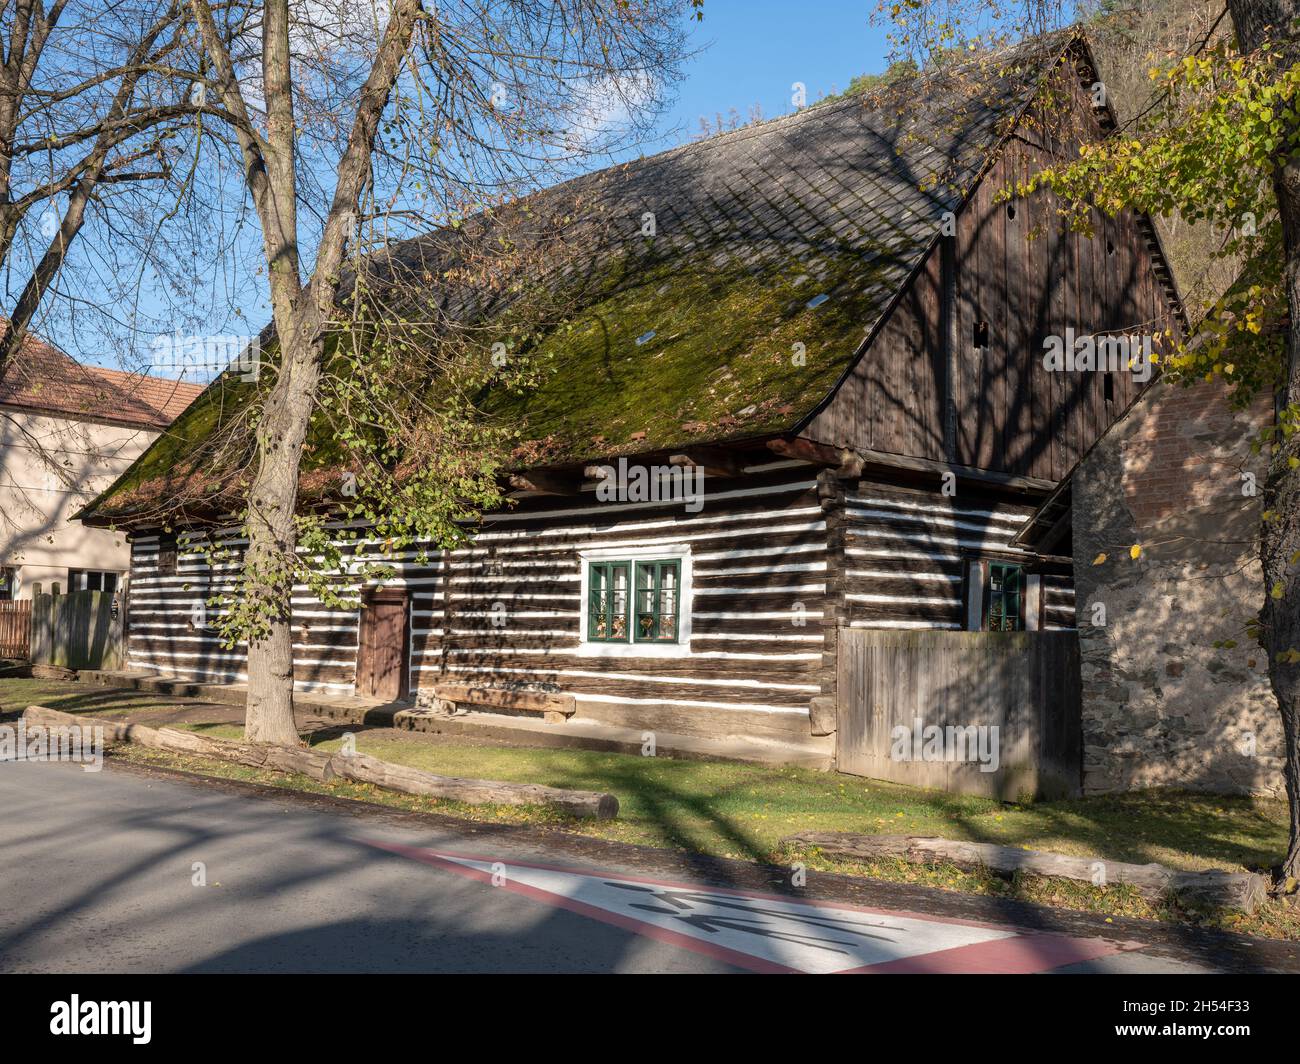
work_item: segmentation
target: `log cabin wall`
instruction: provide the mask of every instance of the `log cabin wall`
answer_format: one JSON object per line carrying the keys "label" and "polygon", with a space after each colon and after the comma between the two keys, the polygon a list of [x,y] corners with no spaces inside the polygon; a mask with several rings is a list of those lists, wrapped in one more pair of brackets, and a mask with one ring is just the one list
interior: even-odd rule
{"label": "log cabin wall", "polygon": [[[967,491],[958,499],[869,478],[845,485],[798,462],[773,462],[736,479],[708,479],[703,511],[687,514],[679,502],[599,502],[591,496],[528,496],[509,512],[486,516],[481,531],[462,548],[418,558],[414,549],[387,558],[398,574],[384,586],[405,588],[410,596],[410,689],[430,688],[439,682],[505,687],[519,685],[574,694],[582,715],[632,727],[707,735],[733,734],[804,740],[809,735],[808,704],[817,695],[834,697],[837,635],[840,626],[897,629],[964,627],[967,559],[984,551],[1009,553],[1008,542],[1033,507]],[[128,623],[131,666],[208,682],[246,682],[244,648],[224,649],[211,626],[211,597],[233,592],[242,541],[214,533],[211,540],[235,553],[209,564],[199,537],[181,538],[173,572],[161,571],[158,535],[134,537]],[[580,631],[582,551],[648,551],[688,545],[692,561],[689,655],[650,658],[621,645],[612,656],[584,656]],[[294,670],[298,689],[343,696],[355,690],[360,610],[327,606],[300,585],[294,591]],[[1041,574],[1044,629],[1073,627],[1073,594],[1069,571],[1047,570]],[[354,562],[376,557],[377,542],[363,540],[344,547]],[[355,597],[360,585],[340,579],[337,587]]]}
{"label": "log cabin wall", "polygon": [[[206,603],[213,597],[233,593],[240,564],[238,553],[247,541],[213,532],[210,541],[235,553],[230,558],[210,562],[203,546],[207,537],[182,537],[176,549],[174,569],[160,567],[160,538],[157,534],[133,536],[128,611],[128,654],[131,667],[150,669],[164,675],[190,677],[213,683],[246,683],[246,647],[225,648],[211,623],[220,611]],[[335,695],[351,695],[355,683],[359,625],[358,610],[327,606],[312,597],[304,585],[296,585],[293,594],[293,656],[296,689]],[[441,577],[432,569],[403,569],[404,580],[439,581]]]}
{"label": "log cabin wall", "polygon": [[1043,192],[1002,203],[998,195],[1051,162],[1077,158],[1081,130],[1090,136],[1100,130],[1106,113],[1094,110],[1077,77],[1063,67],[1051,99],[1067,106],[1037,104],[1026,114],[957,217],[955,236],[941,238],[865,353],[827,404],[810,420],[801,434],[820,443],[916,457],[1015,475],[1058,481],[1142,389],[1130,373],[1052,372],[1043,367],[1044,339],[1072,328],[1076,335],[1152,334],[1179,327],[1175,293],[1150,223],[1130,213],[1111,219],[1094,211],[1092,236],[1063,231],[1052,195]]}
{"label": "log cabin wall", "polygon": [[1033,510],[1033,505],[1008,502],[973,491],[963,491],[956,497],[864,479],[844,493],[844,551],[838,562],[842,576],[842,624],[848,627],[893,630],[938,629],[962,630],[968,627],[969,561],[982,558],[1016,562],[1039,579],[1042,611],[1026,624],[1047,630],[1073,628],[1073,590],[1068,564],[1046,567],[1033,554],[1012,549],[1010,540]]}
{"label": "log cabin wall", "polygon": [[[701,734],[738,734],[807,740],[809,699],[822,692],[827,521],[819,503],[814,467],[783,461],[755,467],[738,479],[707,479],[702,512],[686,513],[681,502],[600,502],[591,497],[529,496],[508,512],[485,516],[481,531],[461,549],[431,556],[421,565],[412,550],[391,559],[398,576],[384,585],[408,588],[411,595],[411,690],[442,681],[489,686],[526,685],[575,694],[581,714],[631,726]],[[679,657],[648,657],[621,645],[613,656],[580,655],[581,551],[655,548],[688,545],[693,566],[690,653]],[[234,589],[235,558],[210,567],[197,548],[182,541],[174,575],[159,572],[158,536],[139,536],[133,541],[129,642],[132,666],[215,682],[246,682],[244,648],[222,649],[214,632],[191,624],[196,603]],[[294,593],[294,669],[298,689],[350,695],[354,685],[360,611],[327,607],[299,586]],[[240,540],[217,540],[239,549]]]}

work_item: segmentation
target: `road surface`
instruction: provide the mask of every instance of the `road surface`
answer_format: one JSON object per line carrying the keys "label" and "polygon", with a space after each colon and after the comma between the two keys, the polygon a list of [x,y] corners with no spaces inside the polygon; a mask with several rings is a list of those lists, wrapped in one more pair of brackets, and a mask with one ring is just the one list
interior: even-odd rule
{"label": "road surface", "polygon": [[445,819],[359,811],[339,801],[280,795],[244,785],[204,783],[126,766],[90,773],[70,764],[0,762],[0,972],[828,972],[851,971],[1178,972],[1300,968],[1296,947],[1073,914],[1064,915],[937,891],[815,875],[802,889],[754,889],[752,867],[717,861],[707,875],[693,874],[680,857],[592,840],[564,841],[553,833],[469,825]]}

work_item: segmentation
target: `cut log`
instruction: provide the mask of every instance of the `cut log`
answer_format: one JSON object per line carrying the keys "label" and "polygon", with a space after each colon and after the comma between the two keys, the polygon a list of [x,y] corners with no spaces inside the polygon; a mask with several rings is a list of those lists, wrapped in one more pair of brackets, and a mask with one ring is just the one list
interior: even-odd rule
{"label": "cut log", "polygon": [[330,754],[299,747],[288,747],[269,744],[251,744],[233,740],[219,739],[173,728],[158,728],[81,716],[37,706],[28,706],[24,716],[28,726],[103,728],[104,743],[129,742],[155,749],[217,758],[253,767],[301,773],[320,781],[334,778],[329,768]]}
{"label": "cut log", "polygon": [[31,664],[31,674],[33,678],[63,680],[77,680],[76,670],[56,665],[41,663]]}
{"label": "cut log", "polygon": [[825,736],[834,734],[837,728],[837,714],[836,699],[832,696],[816,696],[811,699],[809,705],[810,729],[812,736]]}
{"label": "cut log", "polygon": [[577,817],[608,819],[617,816],[618,801],[614,794],[567,790],[531,784],[522,784],[439,776],[416,769],[383,761],[363,754],[345,756],[337,755],[331,759],[331,765],[340,777],[407,793],[441,798],[474,804],[551,805]]}
{"label": "cut log", "polygon": [[322,781],[338,778],[376,785],[390,790],[476,804],[551,805],[577,817],[607,819],[615,817],[620,806],[616,796],[606,793],[563,789],[544,786],[442,776],[360,754],[327,753],[306,748],[247,743],[204,736],[193,732],[90,718],[38,706],[28,706],[23,717],[27,726],[103,728],[104,743],[129,742],[160,750],[211,757],[259,768],[301,773]]}
{"label": "cut log", "polygon": [[1008,877],[1018,872],[1069,879],[1099,886],[1128,884],[1145,897],[1158,900],[1172,893],[1182,902],[1200,907],[1230,908],[1252,913],[1267,895],[1267,881],[1262,875],[1214,870],[1202,872],[1181,872],[1156,863],[1141,865],[1028,850],[993,844],[900,835],[865,835],[835,832],[803,832],[784,839],[787,844],[816,848],[832,856],[861,860],[899,859],[914,863],[948,863],[964,869],[983,870]]}
{"label": "cut log", "polygon": [[434,687],[434,698],[452,703],[474,705],[525,712],[542,713],[548,722],[561,722],[576,712],[576,697],[570,694],[517,690],[489,687],[445,685],[439,684]]}

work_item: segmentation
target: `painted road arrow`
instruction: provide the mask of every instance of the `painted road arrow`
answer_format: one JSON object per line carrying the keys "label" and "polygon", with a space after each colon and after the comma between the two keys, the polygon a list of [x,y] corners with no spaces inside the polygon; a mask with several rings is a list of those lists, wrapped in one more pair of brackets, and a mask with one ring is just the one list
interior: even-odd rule
{"label": "painted road arrow", "polygon": [[475,856],[370,841],[369,845],[657,940],[754,971],[790,973],[1034,973],[1112,955],[1137,944],[1018,930],[1011,926],[807,900],[628,875]]}

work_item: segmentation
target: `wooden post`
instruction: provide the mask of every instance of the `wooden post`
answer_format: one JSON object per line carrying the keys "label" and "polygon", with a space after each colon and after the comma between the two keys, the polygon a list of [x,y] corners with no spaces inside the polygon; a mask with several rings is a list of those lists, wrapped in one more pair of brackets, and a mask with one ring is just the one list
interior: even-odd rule
{"label": "wooden post", "polygon": [[833,469],[826,469],[819,473],[817,479],[818,496],[826,525],[827,563],[822,623],[823,651],[819,696],[810,705],[810,732],[817,737],[832,734],[836,728],[838,638],[841,625],[848,623],[845,614],[845,485]]}

